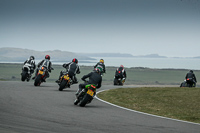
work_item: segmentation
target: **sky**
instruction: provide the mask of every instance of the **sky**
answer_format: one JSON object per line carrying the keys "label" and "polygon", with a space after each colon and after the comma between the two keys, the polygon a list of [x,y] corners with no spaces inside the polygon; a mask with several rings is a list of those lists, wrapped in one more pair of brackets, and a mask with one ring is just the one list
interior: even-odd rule
{"label": "sky", "polygon": [[170,57],[191,57],[200,56],[200,0],[0,0],[0,48],[5,47],[14,47],[41,51],[54,50],[59,50],[80,53],[123,53],[137,55],[157,54]]}

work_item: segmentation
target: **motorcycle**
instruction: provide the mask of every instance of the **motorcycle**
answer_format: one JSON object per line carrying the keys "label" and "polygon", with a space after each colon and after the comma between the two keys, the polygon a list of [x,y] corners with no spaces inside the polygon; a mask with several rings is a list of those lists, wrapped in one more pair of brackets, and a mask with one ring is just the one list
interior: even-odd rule
{"label": "motorcycle", "polygon": [[116,76],[115,74],[114,81],[114,85],[123,85],[125,81],[125,78],[121,78],[121,76],[117,74]]}
{"label": "motorcycle", "polygon": [[77,98],[74,102],[74,106],[75,105],[79,104],[79,106],[83,107],[87,104],[91,103],[91,102],[96,94],[96,85],[92,84],[89,84],[85,86],[85,89],[84,87],[78,95]]}
{"label": "motorcycle", "polygon": [[[34,85],[36,86],[40,86],[41,83],[45,81],[44,80],[43,78],[46,76],[47,70],[47,68],[43,66],[41,66],[38,71],[37,76],[35,78]],[[51,70],[54,70],[52,67]]]}
{"label": "motorcycle", "polygon": [[70,87],[73,83],[73,82],[69,76],[68,73],[65,73],[65,74],[61,76],[60,81],[58,84],[59,86],[59,91],[64,91],[62,90],[66,88],[70,88]]}
{"label": "motorcycle", "polygon": [[32,75],[31,74],[31,68],[32,68],[31,64],[26,63],[22,68],[21,79],[21,81],[25,81],[25,80],[29,81]]}
{"label": "motorcycle", "polygon": [[192,80],[188,79],[184,80],[180,85],[180,87],[196,87],[196,82]]}

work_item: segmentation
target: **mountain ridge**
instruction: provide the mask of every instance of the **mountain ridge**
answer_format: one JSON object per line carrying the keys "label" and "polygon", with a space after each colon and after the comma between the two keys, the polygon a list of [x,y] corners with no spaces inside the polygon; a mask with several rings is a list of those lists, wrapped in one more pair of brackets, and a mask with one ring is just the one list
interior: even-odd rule
{"label": "mountain ridge", "polygon": [[[65,61],[69,62],[70,61],[74,58],[76,58],[81,61],[94,60],[95,60],[94,57],[104,58],[105,57],[125,57],[130,58],[128,57],[141,58],[170,58],[166,56],[161,56],[157,54],[151,54],[134,56],[130,54],[122,53],[75,53],[67,51],[56,50],[40,51],[33,50],[20,48],[6,47],[2,47],[4,48],[0,48],[0,61],[24,61],[32,55],[37,59],[44,59],[45,55],[49,54],[51,56],[51,60],[54,61]],[[198,57],[171,57],[174,58],[199,58],[200,60],[200,56],[196,56]]]}

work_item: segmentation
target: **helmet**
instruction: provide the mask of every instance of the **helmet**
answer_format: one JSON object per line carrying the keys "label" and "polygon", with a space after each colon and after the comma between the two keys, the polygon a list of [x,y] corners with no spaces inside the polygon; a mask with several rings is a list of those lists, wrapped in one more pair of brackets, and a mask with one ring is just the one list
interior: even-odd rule
{"label": "helmet", "polygon": [[99,62],[104,63],[104,60],[102,59],[99,60],[101,61]]}
{"label": "helmet", "polygon": [[120,67],[124,68],[123,64],[122,66],[121,64]]}
{"label": "helmet", "polygon": [[193,73],[193,70],[188,71],[192,73]]}
{"label": "helmet", "polygon": [[30,59],[34,60],[35,59],[34,56],[30,56]]}
{"label": "helmet", "polygon": [[50,56],[48,55],[46,55],[45,58],[46,59],[50,60]]}
{"label": "helmet", "polygon": [[72,61],[72,62],[77,63],[78,63],[78,61],[75,57]]}

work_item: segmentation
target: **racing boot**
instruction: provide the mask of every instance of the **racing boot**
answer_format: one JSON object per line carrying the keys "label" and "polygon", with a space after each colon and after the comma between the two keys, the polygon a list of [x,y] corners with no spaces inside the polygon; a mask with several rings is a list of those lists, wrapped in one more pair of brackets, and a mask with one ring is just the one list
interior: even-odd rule
{"label": "racing boot", "polygon": [[78,97],[79,96],[81,92],[81,88],[79,88],[75,94],[76,96],[77,99]]}
{"label": "racing boot", "polygon": [[54,82],[59,83],[60,83],[60,80],[59,79]]}

